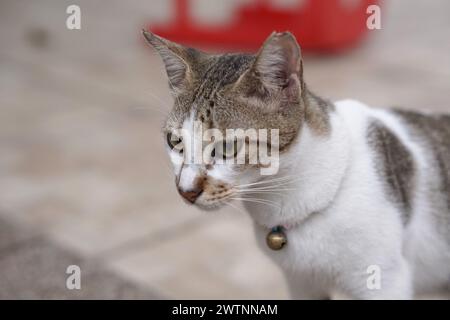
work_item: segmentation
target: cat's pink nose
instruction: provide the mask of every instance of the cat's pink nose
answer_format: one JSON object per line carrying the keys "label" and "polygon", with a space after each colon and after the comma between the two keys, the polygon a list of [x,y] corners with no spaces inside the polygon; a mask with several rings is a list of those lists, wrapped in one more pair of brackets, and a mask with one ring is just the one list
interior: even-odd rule
{"label": "cat's pink nose", "polygon": [[198,197],[202,194],[203,190],[204,189],[195,189],[186,191],[182,191],[179,187],[178,191],[180,195],[188,201],[192,203],[194,203]]}

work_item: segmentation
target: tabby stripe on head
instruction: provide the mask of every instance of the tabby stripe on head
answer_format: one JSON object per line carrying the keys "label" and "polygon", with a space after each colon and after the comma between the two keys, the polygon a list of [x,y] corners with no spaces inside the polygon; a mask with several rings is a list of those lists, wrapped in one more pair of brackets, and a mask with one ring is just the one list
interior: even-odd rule
{"label": "tabby stripe on head", "polygon": [[195,100],[202,98],[209,98],[219,89],[225,85],[234,83],[242,73],[242,72],[248,68],[249,62],[255,58],[249,55],[234,55],[228,54],[217,58],[217,61],[208,68],[204,74],[203,81],[195,93]]}

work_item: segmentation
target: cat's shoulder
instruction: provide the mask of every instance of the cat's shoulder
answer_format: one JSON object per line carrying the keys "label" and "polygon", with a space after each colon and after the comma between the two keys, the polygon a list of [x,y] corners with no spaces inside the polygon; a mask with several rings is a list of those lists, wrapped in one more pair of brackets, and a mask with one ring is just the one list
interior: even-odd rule
{"label": "cat's shoulder", "polygon": [[425,111],[420,111],[408,110],[392,107],[379,107],[371,106],[357,100],[349,99],[345,99],[334,102],[336,113],[342,117],[353,125],[358,125],[365,127],[370,124],[374,119],[393,129],[397,132],[407,128],[413,128],[419,131],[439,131],[448,135],[450,130],[450,114],[445,114],[433,113]]}
{"label": "cat's shoulder", "polygon": [[359,128],[363,129],[366,123],[368,118],[373,117],[374,108],[360,101],[351,99],[346,99],[344,100],[335,101],[334,103],[336,114],[342,118],[349,125],[355,128]]}

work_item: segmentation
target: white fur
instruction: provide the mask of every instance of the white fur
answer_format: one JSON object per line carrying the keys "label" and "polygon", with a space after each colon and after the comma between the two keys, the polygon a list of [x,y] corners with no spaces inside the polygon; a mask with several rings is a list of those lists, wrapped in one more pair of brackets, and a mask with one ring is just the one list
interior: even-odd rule
{"label": "white fur", "polygon": [[[305,124],[295,142],[285,154],[280,155],[280,167],[277,176],[263,177],[267,181],[279,177],[291,176],[290,181],[278,180],[264,185],[281,192],[275,193],[267,192],[257,196],[275,205],[247,202],[243,203],[255,222],[255,234],[261,249],[282,268],[287,278],[293,298],[310,299],[326,298],[338,293],[347,297],[361,299],[410,299],[414,294],[429,293],[450,282],[450,252],[446,239],[450,231],[446,225],[438,231],[432,217],[449,212],[435,212],[435,207],[430,202],[428,186],[437,177],[436,166],[425,142],[413,140],[402,120],[388,111],[370,108],[356,101],[348,100],[335,103],[336,111],[330,114],[331,131],[329,136],[317,135]],[[376,171],[374,150],[367,144],[367,126],[375,117],[394,133],[413,156],[416,167],[416,188],[413,198],[411,219],[405,229],[400,210],[387,199],[382,180]],[[229,165],[215,165],[207,174],[214,179],[238,187],[261,179],[258,170],[236,171]],[[290,227],[286,230],[288,244],[281,251],[272,251],[266,246],[265,239],[270,228],[281,225]],[[176,166],[171,152],[180,188],[188,190],[198,174],[201,166],[195,165]],[[381,289],[369,289],[367,285],[368,267],[377,265],[381,271]],[[206,195],[202,195],[195,204],[207,207]],[[183,128],[192,128],[193,115],[184,122]]]}
{"label": "white fur", "polygon": [[[185,191],[193,190],[196,178],[200,175],[200,166],[197,165],[184,160],[187,152],[189,154],[186,156],[192,158],[193,154],[191,152],[195,152],[194,148],[199,146],[194,143],[192,143],[191,147],[191,151],[186,150],[186,145],[184,148],[184,154],[180,154],[179,152],[170,152],[169,154],[171,158],[172,163],[174,166],[175,175],[177,176],[178,185],[177,186],[180,190]],[[193,142],[193,140],[191,139],[194,133],[194,123],[195,125],[194,116],[195,116],[194,112],[191,112],[189,117],[184,120],[183,124],[182,129],[190,133],[190,136],[184,136],[183,140],[189,139]]]}
{"label": "white fur", "polygon": [[[254,220],[256,237],[262,250],[270,256],[284,271],[294,298],[324,298],[337,293],[353,298],[364,299],[408,299],[413,297],[413,293],[431,292],[450,280],[450,255],[443,236],[438,234],[430,220],[434,217],[424,189],[429,176],[430,160],[426,158],[427,151],[424,146],[410,139],[407,131],[399,119],[388,112],[370,108],[358,102],[349,100],[336,103],[336,112],[331,115],[332,132],[328,138],[316,136],[305,126],[292,150],[281,159],[281,175],[290,174],[298,180],[288,186],[294,190],[279,199],[281,210],[255,204],[246,204],[247,209]],[[418,189],[414,199],[412,217],[407,229],[403,227],[399,210],[386,199],[380,179],[375,170],[373,152],[366,142],[368,118],[377,118],[392,130],[413,155],[418,167]],[[280,251],[271,251],[264,242],[269,227],[286,224],[294,226],[287,231],[288,245]],[[377,265],[381,270],[381,289],[371,289],[367,288],[367,267]],[[276,200],[277,196],[269,195],[265,199]]]}

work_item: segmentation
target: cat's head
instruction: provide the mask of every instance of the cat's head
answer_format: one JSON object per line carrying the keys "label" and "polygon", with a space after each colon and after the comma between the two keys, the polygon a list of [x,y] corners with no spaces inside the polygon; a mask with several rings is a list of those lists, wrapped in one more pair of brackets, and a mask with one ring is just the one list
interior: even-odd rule
{"label": "cat's head", "polygon": [[290,32],[274,33],[268,37],[256,55],[236,54],[210,55],[195,49],[185,47],[144,31],[144,36],[161,56],[166,68],[170,90],[174,98],[174,105],[167,118],[163,131],[166,148],[174,168],[176,185],[181,196],[189,202],[205,209],[216,207],[229,199],[239,198],[242,190],[250,188],[252,184],[268,175],[276,174],[279,166],[279,156],[286,152],[301,128],[305,115],[304,96],[305,86],[303,81],[301,51],[295,38]]}

